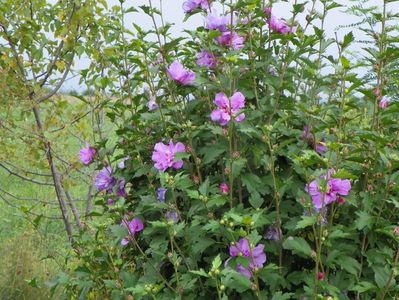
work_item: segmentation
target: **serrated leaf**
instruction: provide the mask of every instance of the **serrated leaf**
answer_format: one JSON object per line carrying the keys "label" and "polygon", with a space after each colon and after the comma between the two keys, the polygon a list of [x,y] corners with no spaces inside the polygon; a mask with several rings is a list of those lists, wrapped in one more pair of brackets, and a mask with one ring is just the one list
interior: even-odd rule
{"label": "serrated leaf", "polygon": [[209,178],[208,176],[204,182],[203,182],[199,188],[199,192],[204,196],[208,196],[209,192],[210,184]]}
{"label": "serrated leaf", "polygon": [[364,211],[359,211],[361,212],[356,212],[356,215],[358,215],[358,217],[355,222],[355,225],[358,230],[361,230],[366,227],[370,229],[372,228],[374,218],[366,212]]}
{"label": "serrated leaf", "polygon": [[286,300],[291,299],[291,296],[295,294],[293,293],[283,293],[280,291],[278,292],[273,293],[273,298],[272,296],[271,300]]}
{"label": "serrated leaf", "polygon": [[191,273],[201,276],[205,277],[209,277],[209,276],[202,268],[199,270],[194,270],[188,271]]}
{"label": "serrated leaf", "polygon": [[220,256],[220,254],[216,256],[212,262],[212,269],[215,270],[219,268],[221,266],[222,262]]}
{"label": "serrated leaf", "polygon": [[342,49],[344,49],[354,40],[354,36],[352,32],[349,32],[349,33],[345,35],[342,43]]}

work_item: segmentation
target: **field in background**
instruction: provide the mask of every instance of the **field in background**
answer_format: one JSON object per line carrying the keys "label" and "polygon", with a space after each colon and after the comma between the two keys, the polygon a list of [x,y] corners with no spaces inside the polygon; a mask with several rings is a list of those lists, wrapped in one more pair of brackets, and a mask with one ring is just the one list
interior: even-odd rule
{"label": "field in background", "polygon": [[[3,262],[0,266],[0,299],[47,299],[50,295],[50,290],[46,284],[61,270],[64,265],[67,254],[70,250],[62,221],[59,219],[60,215],[58,203],[52,186],[35,184],[19,178],[3,168],[0,168],[0,254]],[[71,194],[80,213],[84,214],[90,177],[94,170],[94,166],[88,167],[83,167],[78,160],[78,152],[84,141],[93,141],[92,115],[89,114],[68,126],[68,120],[75,120],[86,111],[88,106],[77,99],[70,96],[62,96],[55,104],[48,107],[48,111],[42,111],[44,122],[56,150],[69,165],[62,164],[62,173],[67,177],[65,183],[69,186]],[[44,174],[50,172],[45,169],[46,163],[43,151],[36,151],[31,144],[23,142],[18,138],[11,138],[9,147],[4,148],[4,143],[8,140],[3,138],[3,149],[8,149],[7,153],[0,162],[12,172],[17,171],[20,175],[22,170],[27,170]],[[22,175],[43,182],[51,183],[51,177],[37,176],[22,172]],[[20,124],[25,128],[34,128],[33,119],[29,118]],[[112,132],[112,124],[106,124],[106,134]],[[16,130],[18,134],[24,135],[23,130]],[[14,111],[13,114],[20,115],[21,111]],[[74,222],[72,214],[70,214],[71,222]],[[61,130],[54,129],[65,127]]]}

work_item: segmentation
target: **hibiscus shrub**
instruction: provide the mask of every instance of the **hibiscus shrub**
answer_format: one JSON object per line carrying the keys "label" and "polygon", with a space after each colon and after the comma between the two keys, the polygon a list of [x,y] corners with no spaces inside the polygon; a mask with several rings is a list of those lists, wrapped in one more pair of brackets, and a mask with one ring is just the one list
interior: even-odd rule
{"label": "hibiscus shrub", "polygon": [[[105,138],[95,145],[87,146],[80,152],[83,165],[95,160],[100,164],[94,183],[97,189],[97,209],[76,242],[78,263],[70,272],[61,274],[55,282],[63,284],[71,297],[89,297],[121,299],[391,299],[398,295],[398,188],[399,166],[397,114],[399,110],[394,68],[398,61],[399,52],[396,45],[390,42],[392,32],[385,25],[390,3],[385,2],[377,15],[367,15],[366,22],[372,22],[374,32],[364,30],[373,39],[364,50],[366,60],[350,59],[350,47],[358,47],[351,32],[329,40],[324,33],[324,18],[340,5],[332,1],[321,1],[321,13],[303,2],[292,5],[292,17],[287,21],[276,15],[271,3],[259,0],[219,1],[186,0],[182,6],[188,18],[204,18],[204,25],[178,38],[170,37],[170,24],[156,24],[161,12],[151,4],[139,8],[154,21],[153,30],[146,31],[135,24],[135,35],[115,24],[99,31],[98,46],[110,49],[91,63],[108,76],[103,78],[113,98],[107,108],[107,115],[116,127],[117,142],[113,143]],[[85,82],[98,82],[98,73],[85,71]],[[119,40],[121,29],[125,34],[123,42],[110,46],[109,40]],[[136,9],[124,6],[121,0],[122,17]],[[365,75],[356,69],[358,65],[369,69]],[[339,50],[327,55],[332,47]]]}

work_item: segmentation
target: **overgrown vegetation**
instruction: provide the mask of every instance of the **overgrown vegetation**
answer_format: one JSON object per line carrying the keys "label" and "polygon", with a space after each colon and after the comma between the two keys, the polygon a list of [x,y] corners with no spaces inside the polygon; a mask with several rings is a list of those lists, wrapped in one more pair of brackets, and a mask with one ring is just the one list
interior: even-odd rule
{"label": "overgrown vegetation", "polygon": [[[32,179],[47,187],[44,198],[55,200],[70,246],[61,252],[65,262],[60,273],[47,283],[52,292],[59,292],[66,299],[395,299],[398,295],[399,240],[398,195],[399,164],[397,68],[399,62],[397,1],[383,1],[377,6],[371,6],[368,1],[352,1],[345,4],[329,0],[286,3],[292,14],[286,21],[277,15],[274,1],[252,0],[222,1],[191,0],[181,1],[187,18],[204,18],[204,24],[175,39],[170,33],[172,25],[164,22],[161,7],[151,2],[139,7],[124,1],[110,9],[104,1],[77,1],[52,5],[42,0],[34,0],[29,7],[6,0],[0,15],[3,60],[1,66],[4,87],[1,142],[8,150],[2,157],[4,171],[25,181]],[[26,287],[42,286],[47,265],[39,265],[39,254],[29,255],[4,246],[11,260],[8,269],[19,272],[18,257],[26,261],[27,285],[20,281],[5,293],[21,293]],[[93,94],[77,95],[70,101],[54,97],[75,58],[84,54],[91,58],[91,66],[81,72],[82,80]],[[3,200],[21,210],[39,232],[47,232],[45,216],[50,211],[41,209],[36,198],[33,207],[15,204],[21,193],[7,190]],[[336,9],[344,9],[360,21],[331,36],[326,36],[325,19]],[[126,27],[126,19],[137,13],[153,22],[151,31],[134,24],[132,31]],[[15,164],[8,161],[12,153],[19,159],[24,156],[24,164]],[[55,35],[53,40],[43,33],[43,28]],[[48,56],[39,50],[45,44]],[[54,83],[48,78],[61,75]]]}

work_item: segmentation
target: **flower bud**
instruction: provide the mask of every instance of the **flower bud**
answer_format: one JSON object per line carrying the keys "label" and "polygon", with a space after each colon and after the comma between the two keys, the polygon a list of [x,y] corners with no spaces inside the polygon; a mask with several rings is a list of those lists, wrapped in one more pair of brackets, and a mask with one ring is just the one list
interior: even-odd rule
{"label": "flower bud", "polygon": [[318,280],[320,281],[325,279],[325,274],[323,272],[319,272],[317,275]]}
{"label": "flower bud", "polygon": [[200,181],[198,176],[194,175],[193,174],[192,179],[195,184],[199,184]]}
{"label": "flower bud", "polygon": [[236,159],[240,157],[240,153],[238,151],[234,151],[232,154],[233,159]]}
{"label": "flower bud", "polygon": [[225,194],[225,195],[229,193],[229,188],[227,184],[228,183],[221,183],[219,187],[220,192],[221,194]]}

